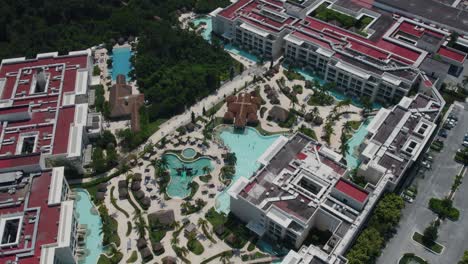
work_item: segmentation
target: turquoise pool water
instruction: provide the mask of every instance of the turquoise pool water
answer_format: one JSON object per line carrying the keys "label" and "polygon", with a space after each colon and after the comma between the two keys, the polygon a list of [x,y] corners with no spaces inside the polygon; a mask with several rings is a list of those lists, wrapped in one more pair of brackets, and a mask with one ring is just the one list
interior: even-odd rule
{"label": "turquoise pool water", "polygon": [[131,50],[128,46],[123,48],[114,48],[112,52],[113,52],[113,57],[112,55],[113,60],[112,67],[112,80],[116,80],[117,75],[122,74],[123,74],[127,77],[127,81],[129,78],[128,73],[130,72],[131,68],[130,57],[131,59],[132,54]]}
{"label": "turquoise pool water", "polygon": [[76,205],[76,210],[78,217],[78,223],[87,225],[87,235],[85,241],[88,254],[83,261],[80,261],[80,264],[94,264],[98,262],[99,257],[103,252],[102,241],[103,237],[100,233],[101,228],[102,224],[101,219],[91,201],[89,194],[85,190],[79,189],[74,189],[77,194]]}
{"label": "turquoise pool water", "polygon": [[211,43],[211,42],[212,22],[211,17],[198,17],[200,18],[196,18],[193,20],[192,21],[197,28],[201,23],[205,23],[206,25],[205,29],[203,30],[201,34],[204,39]]}
{"label": "turquoise pool water", "polygon": [[[203,170],[204,167],[207,166],[211,169],[213,169],[212,160],[208,158],[200,158],[195,161],[191,162],[184,162],[179,159],[176,154],[165,154],[164,156],[167,160],[170,173],[171,180],[167,188],[167,193],[170,197],[174,197],[183,198],[189,195],[190,193],[189,183],[192,182],[193,178],[197,177],[205,174]],[[189,176],[185,171],[178,174],[177,168],[181,168],[184,166],[188,168],[192,168],[192,175]]]}
{"label": "turquoise pool water", "polygon": [[359,128],[354,134],[348,141],[349,148],[346,154],[346,158],[347,164],[349,168],[354,169],[358,167],[360,162],[359,161],[359,155],[357,151],[357,150],[359,146],[364,140],[368,132],[367,130],[367,126],[368,126],[372,118],[368,118],[363,122]]}
{"label": "turquoise pool water", "polygon": [[[237,161],[236,166],[236,172],[232,180],[232,184],[241,177],[250,178],[252,175],[260,166],[257,160],[266,150],[280,135],[267,136],[263,136],[257,132],[257,130],[253,128],[247,127],[243,133],[235,133],[232,128],[226,129],[220,133],[220,137],[223,142],[230,150],[236,154]],[[229,195],[227,193],[228,187],[216,197],[216,208],[218,212],[223,212],[227,214],[229,213],[230,203]]]}
{"label": "turquoise pool water", "polygon": [[185,159],[186,158],[190,159],[196,156],[196,151],[192,148],[187,148],[182,151],[182,155]]}
{"label": "turquoise pool water", "polygon": [[[300,74],[307,80],[311,81],[318,80],[321,85],[325,84],[325,81],[311,72],[307,70],[298,68],[294,69],[294,70]],[[331,90],[330,93],[335,99],[341,101],[349,98],[349,96],[347,96],[343,93],[337,90]],[[362,108],[363,106],[360,100],[356,97],[352,97],[351,100],[352,100],[352,104],[358,107]],[[373,103],[373,108],[377,110],[383,107],[382,106],[382,105],[378,103]]]}
{"label": "turquoise pool water", "polygon": [[[284,248],[285,247],[280,248],[277,243],[268,241],[264,239],[260,239],[257,243],[256,245],[260,250],[273,256],[282,257],[286,256],[289,251],[288,249]],[[277,263],[281,263],[280,259],[275,262]]]}
{"label": "turquoise pool water", "polygon": [[224,47],[224,49],[234,54],[239,55],[249,60],[256,62],[258,62],[258,57],[248,52],[238,48],[235,46],[231,44],[226,44]]}

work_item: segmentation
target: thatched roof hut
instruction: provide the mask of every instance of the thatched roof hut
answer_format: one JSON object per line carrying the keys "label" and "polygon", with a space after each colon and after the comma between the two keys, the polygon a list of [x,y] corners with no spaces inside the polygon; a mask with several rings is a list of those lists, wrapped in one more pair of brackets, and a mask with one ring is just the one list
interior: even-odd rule
{"label": "thatched roof hut", "polygon": [[153,252],[158,255],[161,255],[165,250],[163,245],[159,242],[152,244],[152,246]]}
{"label": "thatched roof hut", "polygon": [[144,206],[142,207],[148,208],[151,204],[151,199],[147,196],[146,196],[142,198],[141,203]]}
{"label": "thatched roof hut", "polygon": [[97,188],[98,191],[102,192],[106,192],[107,190],[107,183],[100,183]]}
{"label": "thatched roof hut", "polygon": [[232,124],[234,120],[234,113],[233,113],[229,111],[227,111],[224,116],[223,121],[226,123]]}
{"label": "thatched roof hut", "polygon": [[190,123],[185,126],[187,131],[189,132],[193,132],[195,129],[195,125],[192,123]]}
{"label": "thatched roof hut", "polygon": [[134,191],[139,191],[141,188],[141,181],[133,181],[131,186],[131,190]]}
{"label": "thatched roof hut", "polygon": [[172,225],[175,221],[175,218],[174,213],[172,209],[168,210],[160,210],[156,212],[152,213],[148,215],[148,219],[150,223],[158,222],[161,224],[168,226]]}
{"label": "thatched roof hut", "polygon": [[121,188],[127,188],[128,186],[128,184],[126,180],[120,180],[118,183],[118,187]]}
{"label": "thatched roof hut", "polygon": [[126,188],[119,188],[119,199],[127,199],[128,197],[128,189]]}
{"label": "thatched roof hut", "polygon": [[147,261],[152,259],[153,257],[153,256],[150,249],[147,247],[146,247],[140,250],[141,257],[142,255],[143,260]]}
{"label": "thatched roof hut", "polygon": [[145,195],[144,191],[140,190],[139,190],[135,192],[134,193],[134,197],[139,200],[143,198]]}
{"label": "thatched roof hut", "polygon": [[169,256],[167,256],[163,258],[162,261],[163,264],[175,264],[177,263],[177,259],[175,257]]}
{"label": "thatched roof hut", "polygon": [[147,247],[147,243],[145,238],[139,238],[137,241],[137,248],[139,249],[143,249],[141,248]]}
{"label": "thatched roof hut", "polygon": [[103,201],[105,198],[105,192],[97,192],[95,197],[97,201]]}
{"label": "thatched roof hut", "polygon": [[140,173],[135,173],[132,178],[134,182],[135,181],[141,181],[142,179],[142,174]]}
{"label": "thatched roof hut", "polygon": [[268,115],[268,119],[277,122],[284,122],[287,120],[289,113],[287,110],[278,106],[273,106],[273,108],[269,111]]}

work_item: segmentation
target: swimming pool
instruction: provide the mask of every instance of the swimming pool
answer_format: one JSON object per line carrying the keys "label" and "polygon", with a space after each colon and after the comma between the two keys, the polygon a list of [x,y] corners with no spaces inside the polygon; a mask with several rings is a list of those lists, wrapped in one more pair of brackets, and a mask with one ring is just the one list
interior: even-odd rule
{"label": "swimming pool", "polygon": [[[200,176],[205,174],[203,167],[208,166],[211,170],[213,169],[212,160],[209,158],[203,157],[196,160],[192,162],[185,162],[179,159],[177,155],[170,153],[164,155],[167,161],[170,173],[170,177],[171,179],[169,184],[167,187],[166,193],[171,197],[178,198],[184,198],[190,194],[190,190],[189,185],[195,177]],[[187,175],[186,171],[183,171],[179,174],[176,169],[184,167],[192,169],[192,175]]]}
{"label": "swimming pool", "polygon": [[[260,166],[257,160],[266,150],[280,135],[264,136],[260,135],[256,129],[249,127],[246,128],[243,133],[236,133],[231,126],[230,128],[222,130],[219,136],[223,143],[229,148],[231,152],[235,153],[237,159],[236,166],[236,171],[231,184],[241,177],[250,178],[253,174]],[[230,200],[228,192],[227,194],[228,187],[216,197],[215,205],[218,212],[223,212],[227,214],[229,213],[230,205]]]}
{"label": "swimming pool", "polygon": [[77,189],[73,190],[77,193],[76,206],[76,210],[78,218],[78,223],[87,226],[87,235],[85,239],[85,245],[87,254],[85,258],[78,263],[82,264],[93,264],[97,263],[100,256],[103,251],[102,242],[103,236],[100,232],[102,224],[101,219],[99,215],[91,201],[89,194],[85,190],[81,189]]}
{"label": "swimming pool", "polygon": [[[352,104],[360,108],[362,108],[363,107],[362,102],[358,99],[360,98],[354,97],[350,98],[350,97],[345,95],[343,92],[336,90],[330,90],[329,93],[337,100],[341,101],[345,100],[349,98],[352,100]],[[324,85],[326,82],[318,76],[314,75],[311,71],[303,69],[297,68],[293,69],[295,71],[302,75],[305,79],[305,80],[312,81],[316,80],[319,81],[320,85]],[[382,105],[376,102],[373,103],[373,108],[376,110],[382,108]]]}
{"label": "swimming pool", "polygon": [[202,31],[201,36],[206,40],[211,43],[211,42],[212,22],[211,17],[199,17],[192,20],[192,21],[197,28],[201,23],[205,23],[206,25],[204,30]]}
{"label": "swimming pool", "polygon": [[116,80],[117,75],[122,74],[126,75],[127,81],[129,78],[128,73],[130,72],[131,68],[131,66],[130,59],[132,55],[131,48],[129,47],[123,47],[121,48],[114,48],[112,52],[113,52],[113,57],[112,55],[113,60],[112,65],[112,80]]}
{"label": "swimming pool", "polygon": [[195,157],[197,153],[196,152],[193,148],[187,148],[182,151],[182,156],[187,159],[191,159]]}
{"label": "swimming pool", "polygon": [[243,57],[249,60],[254,62],[258,62],[259,61],[257,57],[257,56],[254,55],[248,52],[238,48],[235,46],[231,44],[226,44],[225,46],[224,44],[224,49],[232,53]]}
{"label": "swimming pool", "polygon": [[367,127],[372,119],[373,118],[368,118],[362,123],[358,129],[351,138],[347,141],[349,148],[346,154],[345,158],[347,162],[348,167],[352,169],[354,169],[358,167],[360,162],[359,161],[359,156],[358,151],[357,151],[359,147],[364,140],[367,134],[368,134]]}

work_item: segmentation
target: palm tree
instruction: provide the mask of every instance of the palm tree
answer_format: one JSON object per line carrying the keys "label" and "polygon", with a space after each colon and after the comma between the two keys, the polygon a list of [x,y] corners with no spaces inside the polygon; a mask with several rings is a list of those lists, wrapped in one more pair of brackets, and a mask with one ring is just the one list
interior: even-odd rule
{"label": "palm tree", "polygon": [[225,163],[229,164],[230,165],[235,165],[237,162],[237,158],[235,153],[227,153],[225,157]]}
{"label": "palm tree", "polygon": [[235,170],[234,166],[223,166],[221,169],[221,174],[224,179],[231,179],[234,174],[235,174]]}
{"label": "palm tree", "polygon": [[172,237],[171,241],[171,245],[178,245],[180,241],[178,237]]}
{"label": "palm tree", "polygon": [[208,221],[207,220],[203,218],[199,218],[197,223],[198,227],[202,227],[201,228],[206,230],[208,225]]}
{"label": "palm tree", "polygon": [[211,167],[209,166],[204,166],[202,169],[204,174],[209,174],[211,171]]}
{"label": "palm tree", "polygon": [[179,254],[184,257],[189,253],[189,251],[186,247],[182,247],[180,248],[179,249]]}
{"label": "palm tree", "polygon": [[346,133],[350,132],[352,129],[351,123],[350,122],[346,122],[343,126],[343,132]]}
{"label": "palm tree", "polygon": [[205,205],[205,201],[203,199],[199,198],[195,200],[195,203],[197,207],[201,208]]}
{"label": "palm tree", "polygon": [[175,221],[173,224],[173,228],[176,230],[178,230],[181,226],[181,225],[179,221]]}
{"label": "palm tree", "polygon": [[225,264],[230,263],[230,259],[232,256],[232,252],[223,252],[220,257],[220,261]]}
{"label": "palm tree", "polygon": [[140,238],[143,237],[145,237],[146,233],[146,230],[147,226],[145,221],[141,213],[141,211],[135,211],[133,218],[133,220],[135,224],[135,230],[137,234],[138,234]]}

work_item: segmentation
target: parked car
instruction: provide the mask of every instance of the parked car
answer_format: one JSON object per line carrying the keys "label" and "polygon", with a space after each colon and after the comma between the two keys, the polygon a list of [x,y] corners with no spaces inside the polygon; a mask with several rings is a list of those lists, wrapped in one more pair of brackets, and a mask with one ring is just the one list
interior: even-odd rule
{"label": "parked car", "polygon": [[441,129],[438,134],[440,137],[447,138],[448,134],[448,131],[444,129]]}
{"label": "parked car", "polygon": [[448,118],[451,119],[456,120],[454,121],[458,121],[458,117],[454,114],[452,113],[450,114],[449,114]]}
{"label": "parked car", "polygon": [[468,147],[468,141],[464,141],[462,144],[462,146],[467,147]]}

